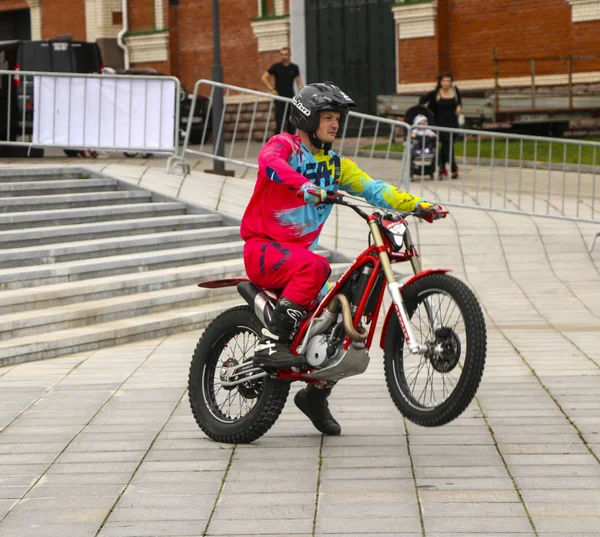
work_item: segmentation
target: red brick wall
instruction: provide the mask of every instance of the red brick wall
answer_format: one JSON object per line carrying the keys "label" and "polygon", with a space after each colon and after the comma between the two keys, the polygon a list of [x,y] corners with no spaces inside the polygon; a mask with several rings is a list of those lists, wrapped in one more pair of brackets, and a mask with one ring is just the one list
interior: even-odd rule
{"label": "red brick wall", "polygon": [[439,71],[438,54],[438,42],[436,37],[426,37],[401,40],[399,40],[398,51],[399,84],[415,83],[427,81],[434,81],[437,76]]}
{"label": "red brick wall", "polygon": [[152,29],[155,27],[154,6],[153,0],[133,0],[128,3],[128,25],[131,30],[137,30]]}
{"label": "red brick wall", "polygon": [[[478,0],[438,0],[438,12],[435,37],[400,40],[398,46],[400,84],[434,81],[439,72],[451,71],[457,80],[494,78],[493,48],[500,59],[499,66],[499,77],[530,76],[531,70],[530,56],[536,56],[535,69],[536,75],[555,74],[568,74],[567,59],[542,59],[542,57],[600,55],[600,21],[581,23],[571,23],[571,5],[565,0],[505,0],[501,2],[482,2]],[[572,61],[573,72],[595,71],[600,69],[600,60],[581,59]],[[518,61],[508,61],[501,58],[523,58]]]}
{"label": "red brick wall", "polygon": [[6,11],[24,9],[28,9],[29,6],[26,0],[0,0],[0,11]]}
{"label": "red brick wall", "polygon": [[[584,23],[571,23],[571,5],[565,0],[505,0],[501,2],[483,2],[476,0],[453,0],[449,23],[451,63],[450,67],[457,79],[490,78],[494,76],[494,65],[491,52],[495,48],[499,57],[558,56],[591,54],[600,55],[600,21]],[[529,61],[500,63],[500,76],[526,76],[531,73]],[[536,74],[566,73],[566,62],[536,61]],[[576,70],[598,70],[600,62],[577,62]]]}
{"label": "red brick wall", "polygon": [[57,35],[72,34],[75,40],[86,41],[86,30],[85,7],[84,0],[53,0],[43,2],[41,10],[42,39],[54,39]]}
{"label": "red brick wall", "polygon": [[451,58],[450,57],[450,26],[449,22],[451,15],[451,4],[452,0],[438,0],[438,12],[436,20],[437,55],[438,59],[438,72],[446,72],[450,71]]}
{"label": "red brick wall", "polygon": [[167,10],[165,14],[165,24],[169,29],[169,54],[170,74],[181,79],[180,52],[180,38],[179,23],[180,15],[178,6],[172,6],[165,2]]}
{"label": "red brick wall", "polygon": [[[600,21],[594,21],[572,24],[570,54],[576,56],[600,56]],[[574,60],[572,64],[574,72],[596,71],[600,70],[600,60],[580,59],[582,60]]]}
{"label": "red brick wall", "polygon": [[[250,24],[251,20],[258,16],[256,1],[220,0],[221,63],[223,67],[224,81],[230,84],[257,89],[261,87],[260,76],[273,61],[258,54],[258,45]],[[181,0],[179,8],[179,59],[182,82],[188,87],[192,87],[195,81],[201,78],[211,79],[211,68],[213,61],[212,9],[211,2],[197,2],[193,0]]]}

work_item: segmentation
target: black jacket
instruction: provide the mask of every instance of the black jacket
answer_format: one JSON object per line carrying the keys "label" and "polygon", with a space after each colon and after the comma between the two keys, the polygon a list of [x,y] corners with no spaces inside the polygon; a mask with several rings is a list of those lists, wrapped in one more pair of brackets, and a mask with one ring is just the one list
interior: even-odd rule
{"label": "black jacket", "polygon": [[[419,102],[420,105],[425,105],[434,113],[436,124],[441,126],[454,127],[458,126],[455,113],[450,116],[446,113],[439,113],[441,112],[438,108],[437,94],[440,88],[436,88],[420,97]],[[458,105],[462,105],[462,101],[460,91],[456,86],[452,86],[455,92],[456,98],[455,96],[454,111]]]}

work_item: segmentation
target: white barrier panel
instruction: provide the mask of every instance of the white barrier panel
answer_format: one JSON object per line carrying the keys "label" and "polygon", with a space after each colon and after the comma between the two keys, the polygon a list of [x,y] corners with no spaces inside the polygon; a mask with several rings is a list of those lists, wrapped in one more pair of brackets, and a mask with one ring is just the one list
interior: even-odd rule
{"label": "white barrier panel", "polygon": [[34,92],[33,143],[40,145],[60,145],[73,148],[93,147],[110,149],[117,147],[123,149],[132,148],[172,152],[175,148],[175,117],[174,104],[178,98],[175,80],[165,79],[152,80],[144,79],[137,80],[112,78],[51,77],[38,75],[34,77]]}

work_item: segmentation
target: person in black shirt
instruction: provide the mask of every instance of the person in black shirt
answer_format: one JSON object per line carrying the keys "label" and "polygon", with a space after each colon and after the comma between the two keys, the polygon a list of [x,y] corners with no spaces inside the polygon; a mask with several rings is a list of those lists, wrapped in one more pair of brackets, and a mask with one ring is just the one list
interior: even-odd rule
{"label": "person in black shirt", "polygon": [[[438,82],[436,88],[432,91],[422,96],[419,100],[419,104],[425,104],[431,109],[435,117],[435,124],[442,127],[459,128],[459,119],[462,113],[462,101],[459,89],[453,85],[453,78],[451,73],[443,73],[438,78]],[[454,142],[457,135],[446,132],[440,132],[439,137],[441,148],[440,163],[440,180],[444,176],[448,176],[447,163],[450,162],[451,176],[453,179],[458,178],[458,167],[455,160],[454,149]]]}
{"label": "person in black shirt", "polygon": [[[271,94],[292,98],[296,93],[294,89],[294,80],[296,83],[299,91],[303,86],[298,65],[291,62],[291,53],[289,47],[283,47],[280,51],[281,61],[272,65],[268,70],[263,73],[261,79]],[[294,134],[295,130],[288,120],[288,118],[284,118],[286,109],[286,103],[281,101],[275,100],[276,134],[282,132],[282,128],[290,134]],[[287,108],[287,114],[289,118],[290,108],[288,103]]]}

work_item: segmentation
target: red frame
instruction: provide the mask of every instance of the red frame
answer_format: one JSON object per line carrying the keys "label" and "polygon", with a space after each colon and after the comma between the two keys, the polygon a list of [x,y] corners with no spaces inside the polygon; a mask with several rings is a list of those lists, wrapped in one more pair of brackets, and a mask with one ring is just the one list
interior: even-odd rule
{"label": "red frame", "polygon": [[[381,261],[378,254],[380,248],[375,245],[371,245],[360,254],[348,268],[320,303],[314,312],[303,321],[291,345],[291,351],[295,352],[302,341],[312,319],[316,316],[320,315],[354,271],[369,263],[373,263],[373,270],[366,285],[364,293],[359,303],[353,321],[355,329],[361,320],[370,295],[381,271]],[[382,233],[384,246],[381,250],[387,251],[391,263],[404,262],[408,261],[414,256],[419,256],[415,247],[411,251],[396,252],[396,247],[390,240],[386,234]],[[369,350],[371,346],[387,285],[383,285],[373,314],[367,317],[370,326],[366,346]],[[394,222],[386,220],[381,220],[382,225],[386,227],[402,223],[408,227],[406,220],[402,219]],[[377,215],[369,215],[368,221],[377,221]],[[344,344],[345,349],[349,347],[350,341],[348,337]],[[386,320],[386,327],[390,313],[394,308],[390,307]],[[409,281],[414,281],[418,275],[414,275]]]}

